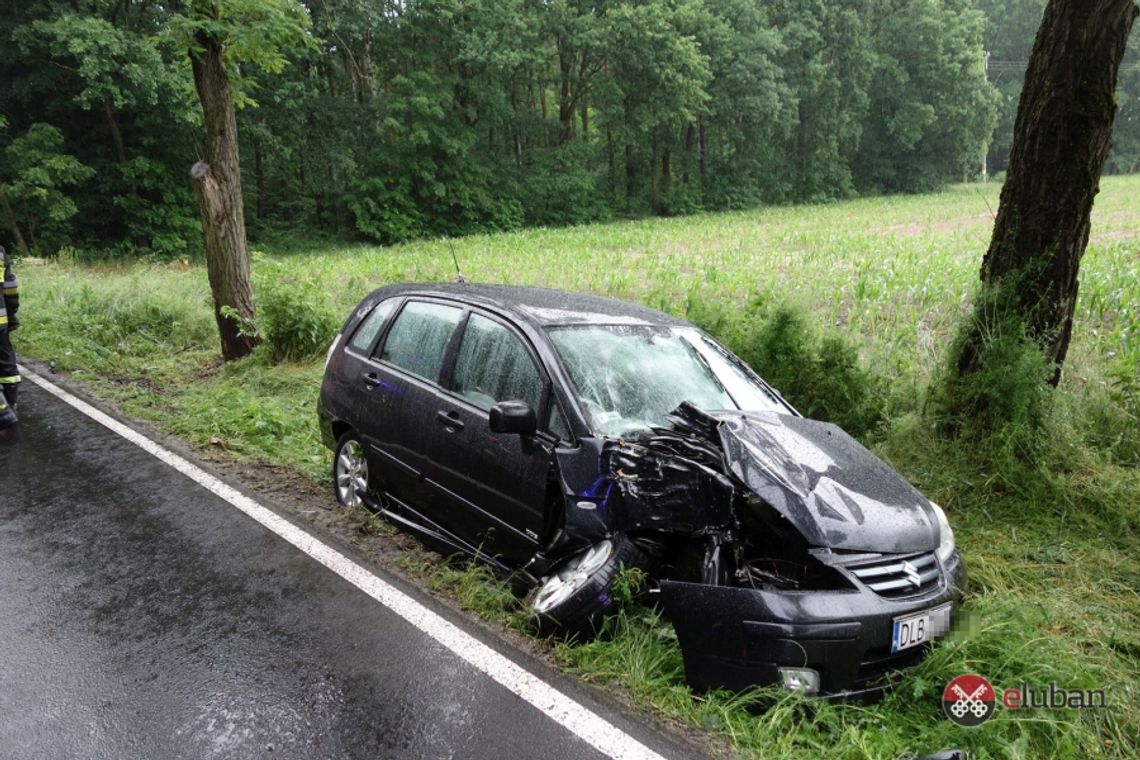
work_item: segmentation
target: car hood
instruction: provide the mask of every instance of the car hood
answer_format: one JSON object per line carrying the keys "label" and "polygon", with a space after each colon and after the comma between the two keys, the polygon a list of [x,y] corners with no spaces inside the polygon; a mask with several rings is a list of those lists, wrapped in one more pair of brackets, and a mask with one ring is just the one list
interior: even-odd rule
{"label": "car hood", "polygon": [[894,470],[835,425],[781,413],[724,412],[714,414],[727,467],[750,490],[791,522],[812,546],[855,551],[892,552],[914,552],[936,550],[939,540],[939,524],[929,501]]}

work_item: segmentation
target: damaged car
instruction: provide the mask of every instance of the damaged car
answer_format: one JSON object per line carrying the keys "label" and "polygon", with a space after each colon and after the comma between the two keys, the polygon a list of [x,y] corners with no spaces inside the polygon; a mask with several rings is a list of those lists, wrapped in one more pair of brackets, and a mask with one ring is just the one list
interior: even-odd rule
{"label": "damaged car", "polygon": [[677,632],[688,682],[695,687],[740,689],[774,683],[820,696],[870,695],[887,687],[890,673],[920,661],[933,639],[947,631],[966,580],[945,513],[839,427],[803,417],[754,371],[697,327],[664,313],[610,299],[541,289],[460,283],[385,286],[369,294],[348,318],[329,352],[317,408],[323,441],[332,450],[335,496],[344,506],[364,505],[436,544],[486,561],[530,589],[526,602],[545,631],[590,632],[613,606],[609,588],[624,567],[645,570],[656,602]]}

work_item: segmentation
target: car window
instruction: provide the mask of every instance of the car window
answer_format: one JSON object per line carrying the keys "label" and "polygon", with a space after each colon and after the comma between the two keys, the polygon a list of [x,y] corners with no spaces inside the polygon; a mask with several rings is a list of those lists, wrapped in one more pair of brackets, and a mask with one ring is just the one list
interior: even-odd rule
{"label": "car window", "polygon": [[507,400],[518,400],[526,402],[538,412],[543,390],[542,377],[521,340],[503,325],[478,314],[472,314],[465,329],[458,355],[452,385],[452,390],[486,411],[497,402]]}
{"label": "car window", "polygon": [[557,404],[552,401],[546,428],[549,433],[564,441],[571,441],[571,435],[568,426],[562,413]]}
{"label": "car window", "polygon": [[397,317],[390,330],[384,344],[381,359],[426,379],[437,381],[450,339],[462,315],[462,309],[435,303],[411,301],[407,304]]}
{"label": "car window", "polygon": [[726,390],[740,409],[750,411],[773,411],[785,413],[789,410],[770,392],[749,375],[736,359],[723,348],[710,339],[693,331],[686,331],[681,334],[701,354]]}
{"label": "car window", "polygon": [[375,339],[397,304],[399,299],[392,298],[382,302],[377,306],[373,310],[358,328],[351,341],[351,347],[362,352],[368,352]]}
{"label": "car window", "polygon": [[608,436],[631,435],[655,425],[666,425],[668,416],[683,400],[708,410],[737,408],[706,362],[701,359],[694,347],[670,328],[621,325],[591,325],[550,329],[552,340],[570,374],[579,397],[591,418],[594,432]]}

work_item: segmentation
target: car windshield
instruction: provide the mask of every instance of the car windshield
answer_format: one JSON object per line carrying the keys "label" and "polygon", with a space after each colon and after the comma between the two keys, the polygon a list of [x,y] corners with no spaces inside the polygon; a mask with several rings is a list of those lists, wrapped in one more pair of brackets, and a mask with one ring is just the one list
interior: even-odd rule
{"label": "car windshield", "polygon": [[636,435],[652,426],[667,426],[667,416],[684,400],[704,410],[790,411],[773,394],[726,350],[693,328],[617,325],[550,327],[549,334],[576,387],[577,394],[591,418],[592,428],[597,435],[617,437]]}

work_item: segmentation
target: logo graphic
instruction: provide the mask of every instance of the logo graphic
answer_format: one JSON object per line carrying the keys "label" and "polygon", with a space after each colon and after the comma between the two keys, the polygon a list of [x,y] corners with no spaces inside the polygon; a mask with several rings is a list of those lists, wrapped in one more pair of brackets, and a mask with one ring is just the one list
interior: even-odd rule
{"label": "logo graphic", "polygon": [[994,689],[986,679],[976,674],[966,674],[954,678],[947,686],[943,694],[943,708],[946,715],[952,722],[965,727],[975,727],[980,725],[992,716],[996,705]]}
{"label": "logo graphic", "polygon": [[908,561],[904,561],[902,564],[902,571],[905,575],[909,583],[916,588],[921,587],[921,577],[916,567]]}

